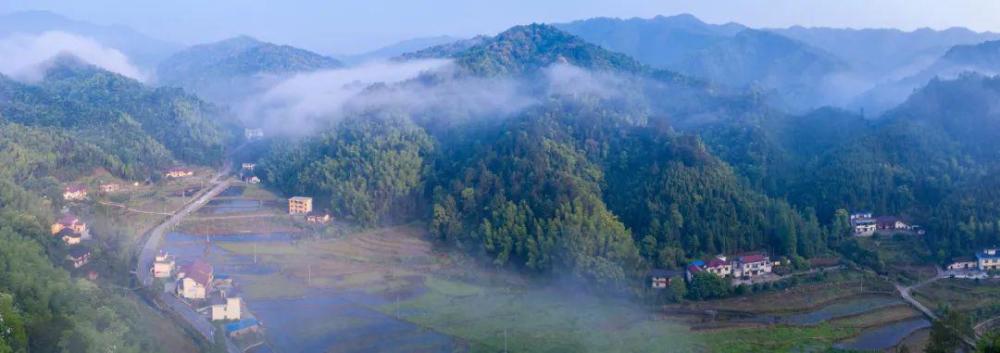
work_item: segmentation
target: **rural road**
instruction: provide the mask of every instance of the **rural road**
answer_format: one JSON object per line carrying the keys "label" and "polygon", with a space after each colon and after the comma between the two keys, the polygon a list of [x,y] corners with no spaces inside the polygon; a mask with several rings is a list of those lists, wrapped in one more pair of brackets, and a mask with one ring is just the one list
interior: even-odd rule
{"label": "rural road", "polygon": [[[151,286],[154,282],[150,269],[161,242],[166,233],[181,222],[185,217],[196,211],[210,200],[228,188],[231,181],[227,178],[231,163],[227,162],[210,181],[212,188],[198,196],[160,224],[153,228],[145,235],[136,264],[135,272],[140,284],[146,287]],[[171,310],[188,323],[196,330],[210,343],[214,342],[214,335],[215,327],[205,318],[177,297],[163,292],[161,288],[151,288],[157,299],[166,304]],[[242,353],[231,340],[226,339],[227,353]]]}
{"label": "rural road", "polygon": [[[936,267],[937,273],[934,277],[917,283],[913,285],[905,287],[895,283],[896,288],[902,298],[933,321],[939,320],[935,313],[911,296],[913,290],[933,282],[948,277],[947,273],[939,267]],[[971,347],[975,347],[975,343],[971,338],[962,336],[961,338],[964,343]]]}

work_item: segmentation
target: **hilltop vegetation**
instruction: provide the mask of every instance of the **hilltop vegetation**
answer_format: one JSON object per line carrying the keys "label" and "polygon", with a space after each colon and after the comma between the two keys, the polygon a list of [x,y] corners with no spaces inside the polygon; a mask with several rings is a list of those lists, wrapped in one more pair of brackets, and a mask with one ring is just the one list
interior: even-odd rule
{"label": "hilltop vegetation", "polygon": [[197,45],[181,51],[163,60],[157,68],[157,78],[160,85],[183,88],[213,102],[230,103],[246,97],[266,87],[262,82],[273,81],[294,73],[342,67],[344,65],[335,59],[294,47],[263,42],[247,36],[241,36],[213,43]]}

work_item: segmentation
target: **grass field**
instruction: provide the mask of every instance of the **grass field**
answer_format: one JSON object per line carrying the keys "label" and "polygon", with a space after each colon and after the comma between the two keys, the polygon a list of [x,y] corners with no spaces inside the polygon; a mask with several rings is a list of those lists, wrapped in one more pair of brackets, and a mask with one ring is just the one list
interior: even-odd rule
{"label": "grass field", "polygon": [[939,310],[946,306],[965,312],[976,321],[984,320],[1000,311],[1000,281],[994,280],[986,280],[980,281],[964,279],[943,279],[917,289],[914,294],[915,298],[933,310]]}

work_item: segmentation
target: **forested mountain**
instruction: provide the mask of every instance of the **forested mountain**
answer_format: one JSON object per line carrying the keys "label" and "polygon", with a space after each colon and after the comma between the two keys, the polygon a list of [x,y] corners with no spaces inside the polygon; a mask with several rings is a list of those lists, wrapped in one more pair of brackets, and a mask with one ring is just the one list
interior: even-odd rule
{"label": "forested mountain", "polygon": [[692,54],[724,40],[747,28],[741,25],[733,23],[718,25],[707,24],[691,15],[683,14],[669,17],[659,16],[650,19],[632,18],[627,20],[612,18],[597,18],[553,25],[556,27],[590,42],[611,50],[629,55],[648,65],[660,68],[672,68]]}
{"label": "forested mountain", "polygon": [[74,20],[46,11],[26,11],[0,15],[0,38],[16,34],[38,34],[50,31],[58,31],[71,33],[84,37],[91,38],[104,45],[122,51],[135,64],[146,70],[152,71],[159,62],[182,48],[181,45],[150,37],[125,26],[105,26]]}
{"label": "forested mountain", "polygon": [[[165,349],[155,340],[159,332],[151,332],[137,305],[145,305],[123,296],[118,283],[103,285],[71,275],[60,266],[67,261],[67,245],[48,231],[55,214],[63,207],[62,194],[65,183],[90,175],[98,168],[106,169],[118,177],[140,180],[160,173],[179,159],[186,162],[212,164],[221,160],[223,147],[231,140],[231,132],[220,124],[221,111],[176,89],[151,89],[134,80],[96,68],[68,56],[53,60],[43,81],[29,84],[0,77],[0,161],[4,166],[0,171],[0,340],[0,352],[157,352]],[[103,238],[101,247],[93,249],[97,263],[106,264],[130,260],[127,246],[114,247],[114,240]]]}
{"label": "forested mountain", "polygon": [[873,82],[898,79],[908,76],[922,69],[942,56],[953,46],[977,44],[986,41],[1000,39],[1000,33],[982,32],[974,32],[965,28],[951,28],[944,30],[935,30],[924,28],[913,31],[903,31],[895,29],[854,29],[794,26],[787,28],[776,28],[767,30],[801,41],[835,54],[864,76],[873,78]]}
{"label": "forested mountain", "polygon": [[[651,266],[675,267],[704,254],[767,250],[778,256],[810,256],[821,253],[842,234],[832,234],[811,210],[800,211],[783,201],[765,196],[710,152],[697,136],[675,131],[670,125],[677,122],[691,132],[725,122],[734,124],[763,110],[749,95],[719,92],[703,82],[649,67],[623,55],[610,52],[548,25],[518,26],[451,56],[460,69],[457,75],[403,82],[400,86],[440,84],[436,81],[468,77],[526,81],[527,96],[540,97],[536,103],[506,119],[463,120],[447,129],[435,129],[436,120],[449,120],[448,110],[414,113],[395,110],[374,114],[365,110],[333,127],[333,131],[297,143],[279,139],[260,164],[266,180],[289,193],[308,192],[339,215],[372,224],[387,220],[422,219],[429,221],[431,232],[443,241],[489,258],[496,266],[509,266],[543,274],[568,272],[579,278],[611,283],[625,281]],[[611,77],[605,90],[555,90],[541,83],[552,79],[552,68],[563,66]],[[432,209],[419,206],[430,201]]]}
{"label": "forested mountain", "polygon": [[876,86],[860,98],[856,104],[877,111],[888,109],[903,101],[915,90],[925,85],[934,78],[952,79],[965,72],[973,72],[990,75],[1000,73],[1000,40],[968,45],[958,45],[951,48],[933,63],[911,75]]}
{"label": "forested mountain", "polygon": [[601,18],[574,22],[556,26],[589,41],[633,57],[645,64],[734,87],[754,87],[776,97],[776,102],[793,109],[811,108],[838,99],[829,88],[836,76],[850,71],[850,66],[826,51],[774,33],[750,29],[735,23],[720,25],[707,24],[690,15],[625,20]]}
{"label": "forested mountain", "polygon": [[157,71],[157,78],[160,85],[181,87],[206,99],[216,102],[230,102],[244,97],[266,87],[266,82],[272,82],[295,73],[343,67],[342,63],[334,59],[294,47],[263,42],[247,36],[241,36],[213,43],[192,46],[173,55],[159,64]]}
{"label": "forested mountain", "polygon": [[48,71],[44,80],[36,84],[22,83],[0,76],[0,116],[8,122],[35,127],[47,127],[92,146],[106,155],[96,159],[108,170],[130,178],[142,178],[159,173],[160,169],[169,166],[176,159],[186,162],[208,164],[217,163],[222,155],[224,146],[232,139],[234,128],[225,124],[224,112],[179,90],[167,88],[151,89],[134,80],[82,63],[71,57],[63,57],[58,59]]}

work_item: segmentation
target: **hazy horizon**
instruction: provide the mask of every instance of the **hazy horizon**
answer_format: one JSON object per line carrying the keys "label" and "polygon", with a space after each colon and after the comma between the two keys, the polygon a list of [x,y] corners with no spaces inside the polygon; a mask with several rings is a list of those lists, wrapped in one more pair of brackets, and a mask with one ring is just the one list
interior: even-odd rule
{"label": "hazy horizon", "polygon": [[222,1],[207,3],[184,0],[168,3],[140,4],[119,0],[101,0],[82,2],[60,0],[14,1],[0,3],[0,12],[5,14],[24,11],[47,11],[75,20],[102,25],[123,25],[155,38],[186,45],[215,41],[239,35],[248,35],[267,41],[296,46],[326,54],[353,54],[366,52],[408,39],[439,36],[469,37],[480,34],[494,34],[517,24],[566,22],[597,17],[642,18],[691,14],[708,23],[734,22],[753,27],[787,27],[792,26],[852,28],[890,28],[910,31],[921,28],[944,29],[955,27],[965,27],[978,32],[1000,31],[1000,24],[992,15],[1000,12],[1000,3],[975,0],[949,2],[892,0],[875,3],[860,0],[803,2],[791,0],[770,1],[763,7],[759,1],[743,0],[732,1],[714,0],[694,2],[625,0],[612,4],[606,1],[550,1],[542,4],[521,0],[496,4],[473,4],[452,0],[431,3],[427,1],[403,2],[382,0],[374,2],[333,4],[312,0],[302,1],[276,8],[267,5],[265,1]]}

